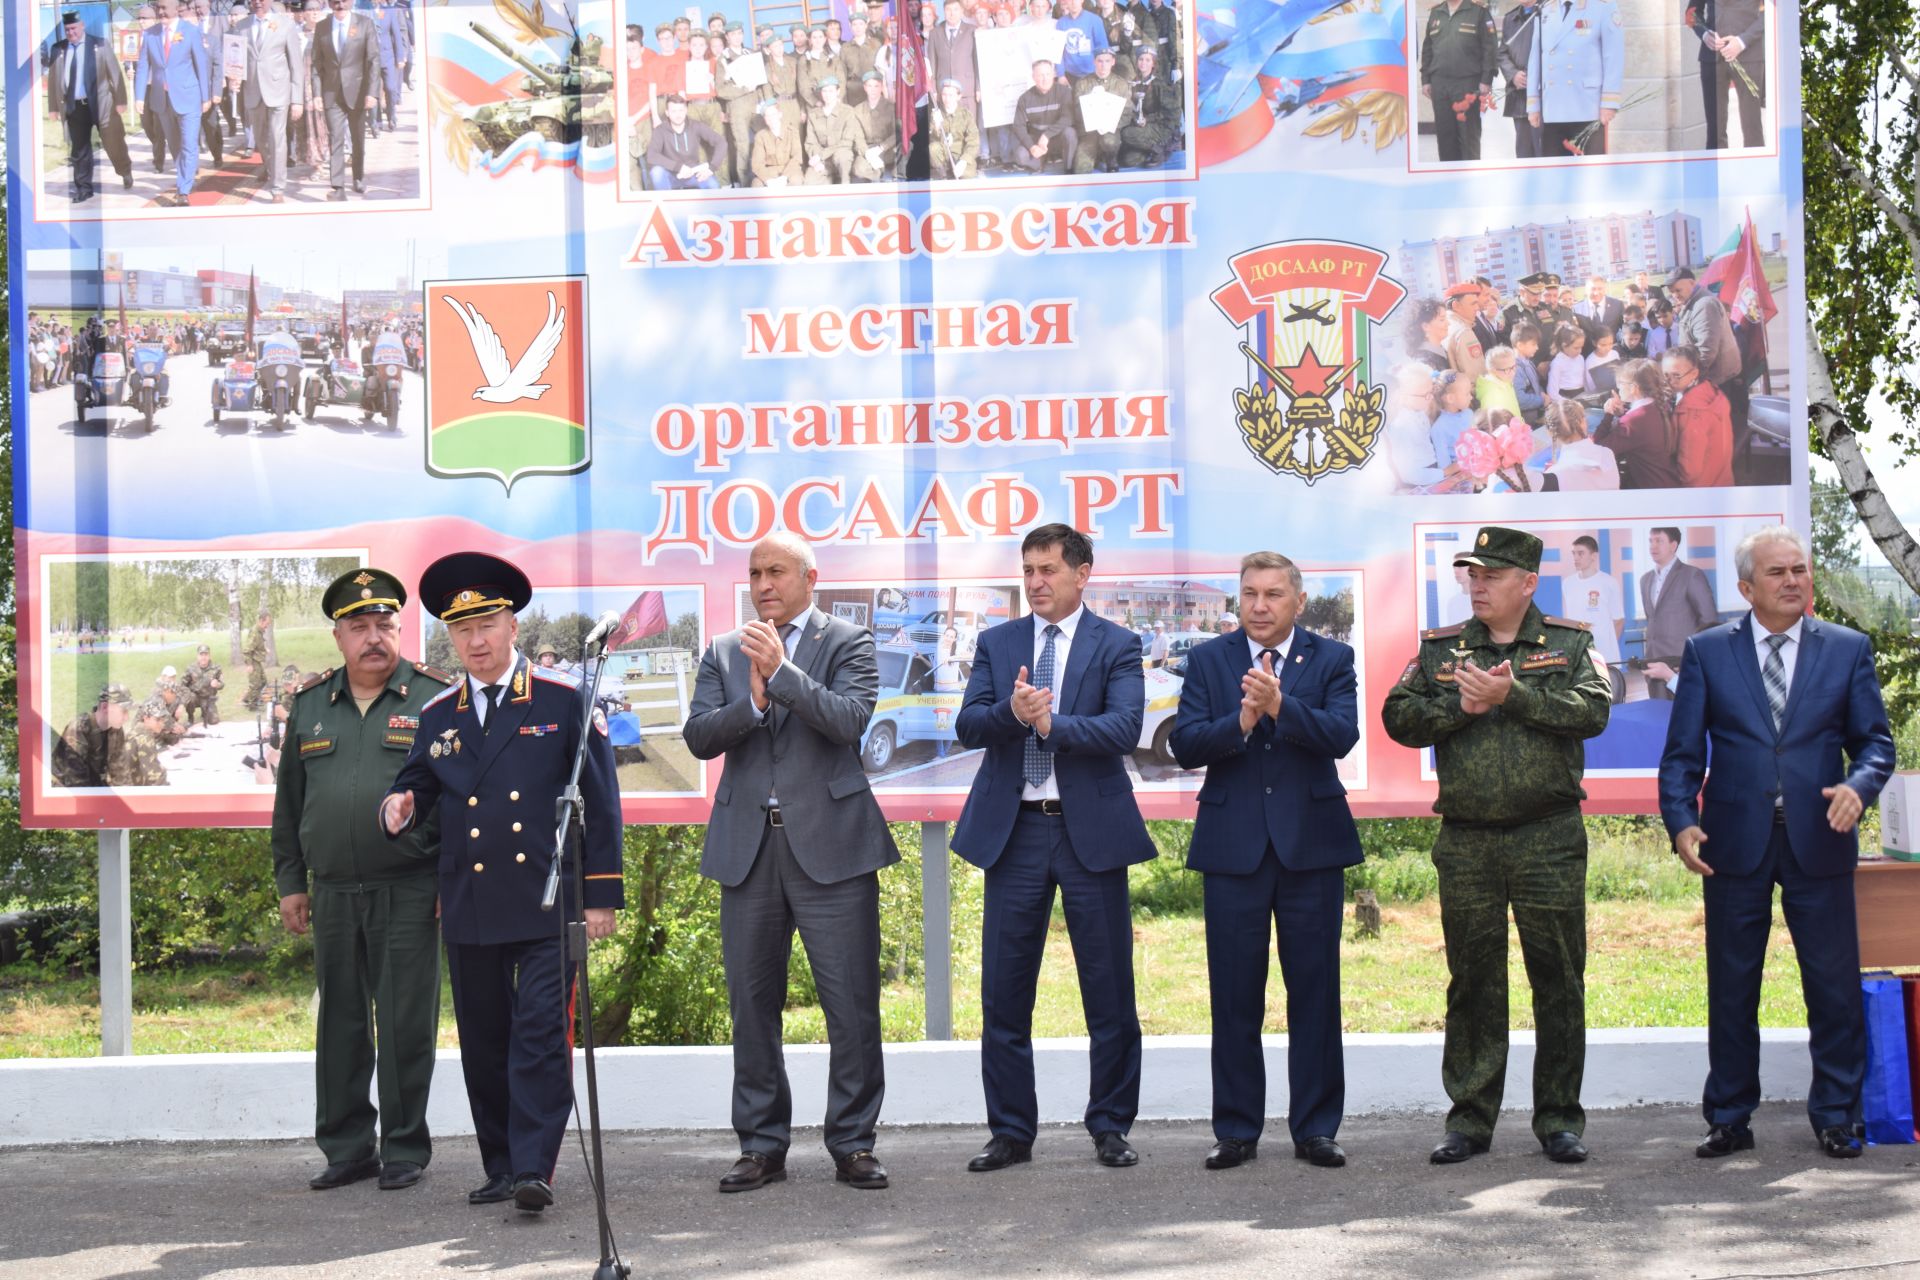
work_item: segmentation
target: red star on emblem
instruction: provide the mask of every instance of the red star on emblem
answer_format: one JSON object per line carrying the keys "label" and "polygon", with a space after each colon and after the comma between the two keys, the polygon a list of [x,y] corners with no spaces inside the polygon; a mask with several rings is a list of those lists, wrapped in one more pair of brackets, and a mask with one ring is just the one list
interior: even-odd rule
{"label": "red star on emblem", "polygon": [[1300,361],[1296,365],[1280,369],[1292,383],[1295,396],[1315,395],[1324,396],[1329,382],[1333,376],[1341,372],[1341,366],[1322,363],[1309,343]]}

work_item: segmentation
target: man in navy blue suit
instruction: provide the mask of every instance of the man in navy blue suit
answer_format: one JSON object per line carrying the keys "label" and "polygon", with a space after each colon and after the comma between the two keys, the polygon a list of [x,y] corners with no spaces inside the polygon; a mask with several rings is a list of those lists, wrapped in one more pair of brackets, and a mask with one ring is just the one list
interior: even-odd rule
{"label": "man in navy blue suit", "polygon": [[[573,1099],[572,1052],[573,964],[560,937],[561,920],[579,918],[569,872],[563,875],[565,913],[540,909],[554,850],[556,802],[569,777],[583,728],[583,697],[575,677],[530,664],[517,649],[517,614],[533,594],[525,574],[504,559],[462,551],[438,559],[422,574],[419,595],[424,607],[443,620],[466,675],[422,708],[409,754],[379,810],[387,834],[400,836],[437,803],[440,823],[439,899],[464,1077],[487,1183],[468,1194],[471,1205],[513,1200],[522,1211],[539,1212],[554,1201],[551,1184]],[[612,935],[623,899],[621,814],[614,759],[604,712],[594,711],[581,778],[584,837],[568,843],[584,859],[585,933],[592,940]]]}
{"label": "man in navy blue suit", "polygon": [[1261,1033],[1265,1013],[1270,919],[1277,930],[1289,1032],[1289,1124],[1296,1156],[1326,1168],[1346,1164],[1336,1137],[1345,1101],[1339,996],[1339,954],[1344,894],[1343,868],[1362,861],[1362,849],[1335,765],[1358,741],[1357,685],[1352,648],[1294,625],[1307,599],[1297,566],[1278,552],[1258,551],[1243,558],[1240,574],[1240,629],[1197,646],[1189,654],[1171,746],[1183,768],[1206,768],[1187,863],[1202,874],[1212,1016],[1213,1125],[1217,1143],[1204,1162],[1208,1169],[1232,1168],[1254,1158],[1265,1121],[1266,1085]]}
{"label": "man in navy blue suit", "polygon": [[1029,1160],[1038,1120],[1031,1041],[1032,1011],[1056,885],[1062,896],[1090,1040],[1090,1089],[1085,1121],[1103,1166],[1132,1167],[1139,1157],[1125,1137],[1137,1113],[1142,1046],[1131,968],[1132,934],[1126,868],[1157,853],[1134,800],[1126,759],[1138,742],[1144,711],[1144,677],[1139,642],[1132,632],[1086,611],[1081,600],[1093,566],[1093,547],[1086,535],[1057,522],[1036,528],[1022,541],[1023,579],[1031,614],[981,632],[956,732],[961,745],[986,751],[956,828],[952,848],[984,871],[982,1072],[991,1138],[968,1168],[985,1173]]}
{"label": "man in navy blue suit", "polygon": [[1813,1075],[1808,1100],[1809,1118],[1826,1155],[1856,1158],[1866,1051],[1853,885],[1858,817],[1876,800],[1893,767],[1895,754],[1868,639],[1854,631],[1804,615],[1813,593],[1806,546],[1792,529],[1771,525],[1744,538],[1734,553],[1740,591],[1753,607],[1748,617],[1691,636],[1682,662],[1658,781],[1663,819],[1682,862],[1703,878],[1709,1010],[1709,1067],[1702,1107],[1711,1131],[1695,1153],[1709,1159],[1754,1147],[1749,1119],[1760,1097],[1758,1007],[1775,882],[1798,958],[1808,1018]]}

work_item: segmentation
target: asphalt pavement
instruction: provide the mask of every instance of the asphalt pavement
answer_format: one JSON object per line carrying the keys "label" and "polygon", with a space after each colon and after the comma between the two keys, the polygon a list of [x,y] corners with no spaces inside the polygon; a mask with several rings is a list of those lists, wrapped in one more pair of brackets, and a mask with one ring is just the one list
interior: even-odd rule
{"label": "asphalt pavement", "polygon": [[[1139,1168],[1102,1169],[1080,1129],[1044,1130],[1030,1164],[983,1176],[964,1169],[986,1135],[974,1128],[883,1129],[878,1146],[894,1185],[882,1193],[838,1186],[816,1129],[797,1134],[787,1182],[732,1196],[714,1191],[734,1149],[728,1133],[660,1132],[609,1135],[611,1211],[621,1252],[638,1276],[776,1276],[794,1279],[903,1276],[1434,1277],[1680,1277],[1703,1280],[1849,1276],[1873,1280],[1920,1276],[1920,1147],[1870,1147],[1861,1160],[1835,1161],[1820,1154],[1798,1104],[1769,1104],[1756,1119],[1757,1150],[1712,1163],[1691,1155],[1704,1126],[1691,1106],[1594,1113],[1586,1133],[1595,1158],[1580,1167],[1547,1163],[1520,1115],[1506,1116],[1492,1152],[1455,1168],[1434,1168],[1425,1157],[1441,1130],[1436,1115],[1350,1119],[1340,1133],[1350,1164],[1331,1171],[1294,1159],[1282,1124],[1272,1123],[1255,1164],[1212,1174],[1200,1166],[1212,1139],[1204,1123],[1137,1125]],[[469,1208],[464,1192],[481,1181],[471,1140],[447,1139],[420,1186],[383,1193],[371,1182],[321,1194],[303,1186],[321,1160],[307,1143],[156,1144],[0,1149],[0,1175],[11,1190],[0,1223],[0,1279],[409,1277],[479,1273],[504,1279],[593,1275],[597,1258],[595,1219],[572,1144],[562,1155],[555,1207],[534,1218],[504,1207]]]}

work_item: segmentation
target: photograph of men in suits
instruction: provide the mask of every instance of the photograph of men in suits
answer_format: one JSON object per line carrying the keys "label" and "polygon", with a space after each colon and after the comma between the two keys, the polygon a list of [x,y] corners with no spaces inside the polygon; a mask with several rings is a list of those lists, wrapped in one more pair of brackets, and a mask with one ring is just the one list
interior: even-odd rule
{"label": "photograph of men in suits", "polygon": [[345,201],[349,154],[353,191],[363,192],[368,113],[376,109],[380,67],[375,21],[370,15],[353,13],[352,0],[327,0],[331,15],[316,29],[313,52],[321,103],[325,110],[330,151],[329,160],[330,201]]}
{"label": "photograph of men in suits", "polygon": [[[1762,114],[1767,74],[1765,41],[1767,22],[1764,0],[1688,0],[1694,10],[1695,32],[1701,39],[1698,55],[1709,149],[1727,149],[1729,142],[1729,95],[1740,118],[1742,145],[1747,148],[1763,147]],[[1746,72],[1755,92],[1733,71],[1735,64]]]}
{"label": "photograph of men in suits", "polygon": [[283,204],[287,159],[288,120],[300,121],[305,105],[306,77],[299,23],[287,14],[273,12],[273,0],[249,0],[250,15],[231,28],[245,48],[245,71],[240,90],[241,105],[263,166],[265,200]]}
{"label": "photograph of men in suits", "polygon": [[1649,699],[1672,700],[1670,686],[1681,667],[1688,638],[1719,623],[1720,618],[1706,572],[1681,560],[1681,532],[1678,527],[1664,526],[1651,530],[1647,544],[1653,568],[1639,577],[1642,615],[1646,620],[1643,650]]}
{"label": "photograph of men in suits", "polygon": [[177,0],[154,0],[157,24],[144,33],[136,74],[135,97],[147,102],[150,83],[159,89],[156,102],[167,141],[175,156],[176,194],[158,196],[154,202],[162,206],[184,205],[191,194],[198,166],[198,134],[204,114],[212,107],[214,78],[208,49],[199,27],[177,17]]}
{"label": "photograph of men in suits", "polygon": [[985,871],[982,978],[982,1074],[991,1138],[968,1168],[985,1173],[1030,1160],[1038,1119],[1031,1034],[1036,989],[1056,888],[1062,897],[1090,1041],[1090,1079],[1085,1121],[1101,1165],[1130,1168],[1139,1157],[1126,1138],[1138,1110],[1142,1048],[1132,972],[1132,930],[1126,868],[1156,855],[1134,797],[1127,761],[1139,739],[1144,711],[1144,675],[1140,644],[1134,633],[1087,610],[1081,603],[1093,566],[1093,544],[1085,534],[1057,522],[1029,531],[1020,548],[1029,615],[982,631],[955,730],[962,748],[986,750],[953,835],[953,851]]}
{"label": "photograph of men in suits", "polygon": [[1624,322],[1624,302],[1619,298],[1609,296],[1607,277],[1594,274],[1587,279],[1587,296],[1573,306],[1573,312],[1588,337],[1588,350],[1592,350],[1594,341],[1600,334],[1617,334]]}
{"label": "photograph of men in suits", "polygon": [[1204,1167],[1224,1170],[1255,1158],[1266,1117],[1266,1081],[1261,1035],[1265,1018],[1270,941],[1276,932],[1287,999],[1289,1129],[1296,1156],[1323,1167],[1343,1167],[1346,1155],[1336,1139],[1345,1101],[1339,989],[1345,867],[1360,863],[1363,853],[1336,766],[1359,740],[1354,650],[1295,625],[1307,597],[1297,565],[1278,553],[1260,550],[1242,558],[1239,600],[1241,627],[1190,650],[1171,743],[1183,768],[1206,768],[1186,865],[1202,873],[1212,1022],[1213,1146]]}
{"label": "photograph of men in suits", "polygon": [[63,41],[57,45],[48,70],[49,106],[52,117],[62,122],[67,136],[73,177],[71,199],[77,204],[91,199],[95,193],[95,160],[92,142],[96,129],[109,160],[126,187],[132,187],[133,176],[120,113],[127,102],[127,88],[120,63],[106,41],[87,33],[77,11],[63,13]]}
{"label": "photograph of men in suits", "polygon": [[1758,1006],[1776,882],[1801,973],[1813,1073],[1806,1106],[1818,1143],[1830,1158],[1856,1158],[1867,1047],[1860,989],[1854,877],[1857,823],[1889,778],[1896,756],[1868,639],[1855,631],[1805,615],[1814,594],[1806,547],[1794,530],[1774,525],[1749,534],[1734,551],[1740,592],[1753,608],[1745,617],[1688,638],[1658,777],[1662,815],[1679,858],[1703,880],[1708,1001],[1708,1072],[1702,1110],[1711,1130],[1695,1154],[1712,1159],[1755,1146],[1749,1120],[1760,1098]]}
{"label": "photograph of men in suits", "polygon": [[781,1050],[791,940],[797,927],[811,965],[830,1037],[830,1062],[824,1138],[840,1180],[858,1189],[884,1189],[888,1173],[874,1156],[875,1129],[884,1091],[880,997],[878,871],[900,859],[857,752],[875,705],[879,679],[872,632],[814,607],[817,567],[810,545],[792,534],[777,533],[756,544],[749,558],[749,582],[757,619],[712,641],[701,660],[683,740],[696,758],[725,758],[706,835],[700,872],[721,884],[722,949],[733,1028],[733,1119],[741,1156],[719,1183],[721,1192],[747,1191],[784,1179],[793,1104]]}

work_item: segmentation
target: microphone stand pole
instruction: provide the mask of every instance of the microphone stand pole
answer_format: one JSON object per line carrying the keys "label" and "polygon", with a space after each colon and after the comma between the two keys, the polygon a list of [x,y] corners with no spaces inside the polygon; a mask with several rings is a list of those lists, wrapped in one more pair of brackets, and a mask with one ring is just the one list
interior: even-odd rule
{"label": "microphone stand pole", "polygon": [[[567,783],[556,801],[556,830],[554,855],[541,902],[541,910],[552,910],[557,899],[563,861],[570,862],[574,918],[568,910],[560,913],[564,963],[570,958],[576,971],[579,996],[581,1043],[584,1051],[591,1150],[590,1178],[596,1207],[600,1258],[593,1280],[623,1280],[631,1274],[630,1267],[619,1259],[610,1221],[604,1177],[604,1157],[597,1088],[588,966],[588,943],[584,913],[584,816],[579,781],[595,727],[593,721],[604,663],[604,643],[600,651],[589,654],[591,677],[585,688],[578,742]],[[572,858],[566,855],[570,843],[574,849]]]}

